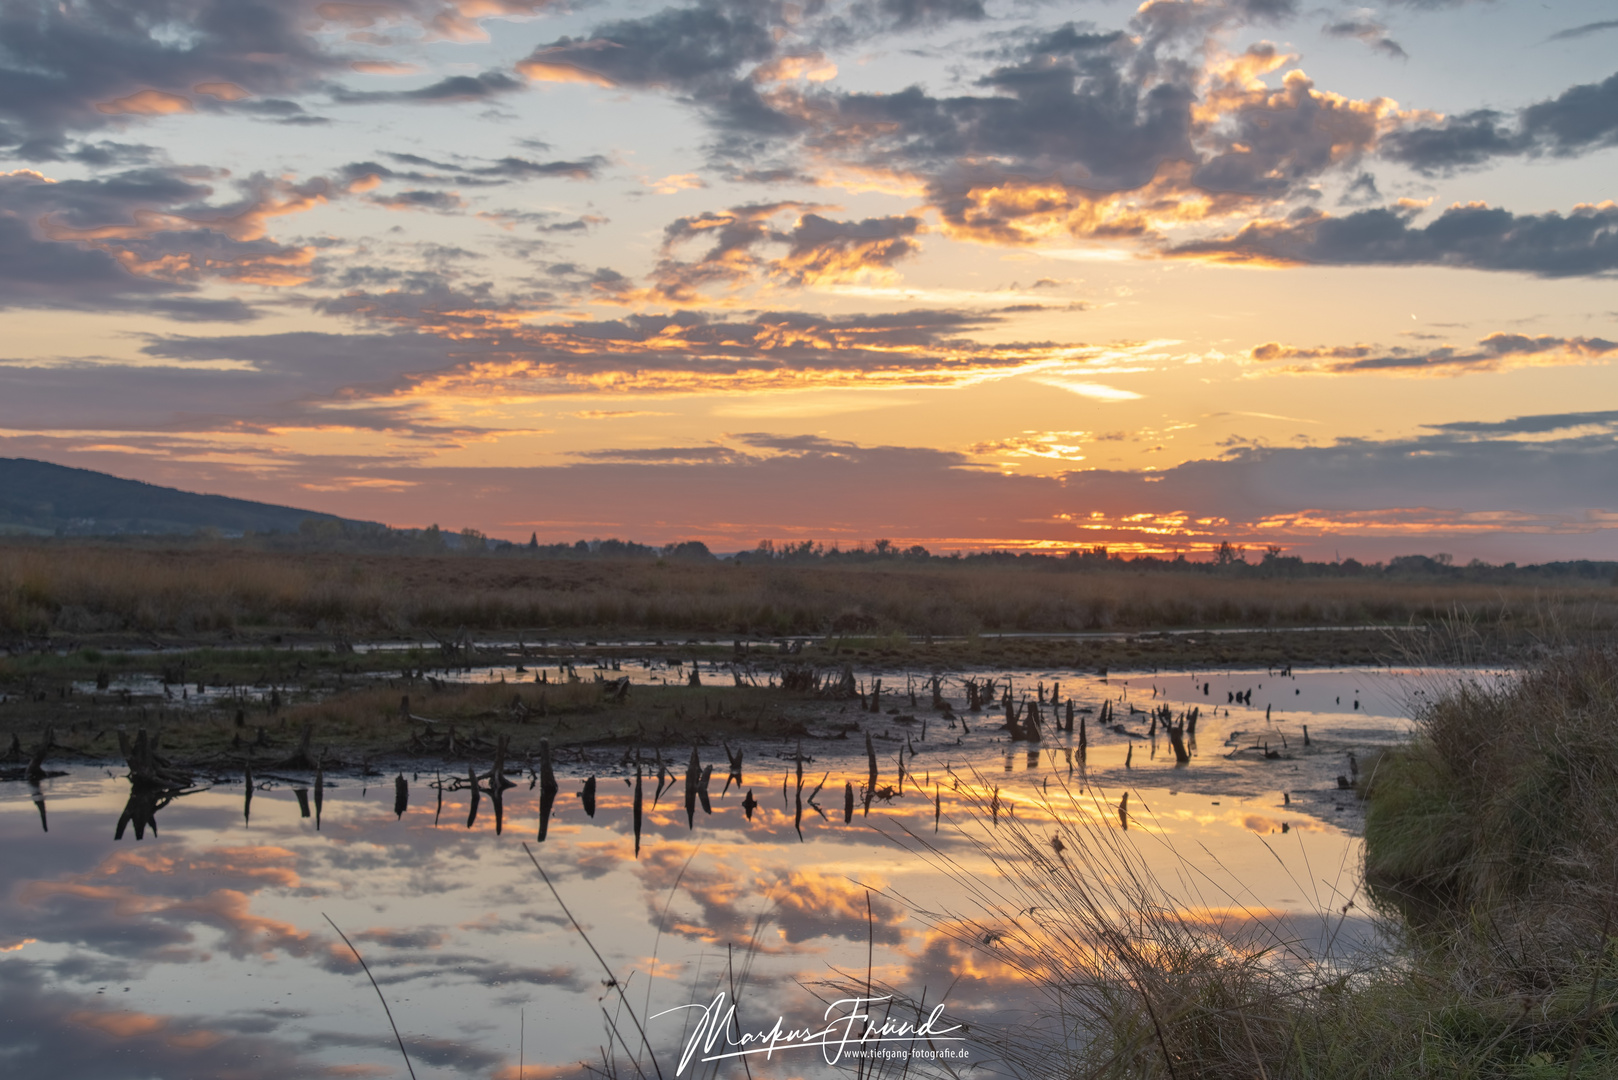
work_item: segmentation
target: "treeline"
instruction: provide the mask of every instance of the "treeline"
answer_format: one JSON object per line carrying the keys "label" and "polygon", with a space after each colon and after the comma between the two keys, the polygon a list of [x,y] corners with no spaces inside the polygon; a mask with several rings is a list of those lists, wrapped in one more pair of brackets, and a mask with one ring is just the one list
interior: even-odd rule
{"label": "treeline", "polygon": [[[837,543],[761,541],[752,549],[719,556],[701,541],[687,541],[655,545],[614,538],[542,544],[534,533],[526,543],[490,538],[477,529],[445,530],[436,525],[418,529],[399,529],[377,524],[310,518],[303,521],[296,532],[246,533],[236,543],[268,550],[311,550],[429,554],[454,552],[469,555],[556,560],[660,559],[687,562],[729,562],[748,565],[841,565],[1018,566],[1055,571],[1117,571],[1190,573],[1244,579],[1314,578],[1516,584],[1557,581],[1618,584],[1618,560],[1570,560],[1531,564],[1491,564],[1475,559],[1462,565],[1445,553],[1400,555],[1383,562],[1362,562],[1353,558],[1318,563],[1287,554],[1278,544],[1255,549],[1226,542],[1205,553],[1162,555],[1123,555],[1101,545],[1057,551],[992,550],[968,553],[933,554],[923,545],[902,546],[884,538],[844,548]],[[219,539],[218,533],[204,531],[194,534],[203,539]],[[139,544],[139,538],[106,538]]]}

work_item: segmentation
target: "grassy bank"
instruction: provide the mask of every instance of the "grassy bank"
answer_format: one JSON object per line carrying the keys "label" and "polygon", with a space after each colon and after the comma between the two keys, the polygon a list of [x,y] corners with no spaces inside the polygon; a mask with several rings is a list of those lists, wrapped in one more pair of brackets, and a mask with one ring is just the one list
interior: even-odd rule
{"label": "grassy bank", "polygon": [[1071,570],[1058,565],[903,564],[813,565],[601,559],[574,561],[435,555],[280,552],[199,543],[170,547],[16,543],[0,545],[0,635],[102,637],[161,635],[268,638],[281,633],[314,633],[355,638],[468,628],[538,633],[699,634],[865,634],[964,635],[976,633],[1390,625],[1430,621],[1457,612],[1482,625],[1531,628],[1548,614],[1588,629],[1618,629],[1618,591],[1609,584],[1495,585],[1445,579],[1399,581],[1301,577],[1268,579],[1118,568]]}
{"label": "grassy bank", "polygon": [[1514,680],[1497,684],[1466,683],[1418,712],[1418,737],[1407,746],[1385,756],[1367,773],[1366,876],[1374,895],[1405,917],[1417,933],[1443,940],[1464,933],[1518,942],[1524,987],[1553,978],[1604,937],[1618,933],[1618,651],[1583,648],[1556,655]]}

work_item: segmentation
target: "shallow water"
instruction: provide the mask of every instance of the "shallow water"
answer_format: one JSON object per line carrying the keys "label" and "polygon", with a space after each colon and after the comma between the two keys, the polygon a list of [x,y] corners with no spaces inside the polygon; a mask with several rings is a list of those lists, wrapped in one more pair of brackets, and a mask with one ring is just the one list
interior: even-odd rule
{"label": "shallow water", "polygon": [[[840,971],[897,987],[977,1026],[1031,1019],[1040,1001],[995,960],[993,943],[975,951],[914,915],[896,896],[935,910],[972,911],[963,884],[897,843],[907,828],[986,881],[995,870],[955,827],[972,819],[956,779],[998,785],[1004,813],[1042,821],[1041,796],[1085,783],[1079,811],[1110,822],[1120,794],[1131,793],[1130,842],[1185,906],[1239,923],[1258,914],[1317,953],[1351,947],[1375,932],[1356,899],[1359,853],[1353,797],[1334,782],[1357,752],[1404,736],[1411,705],[1458,675],[1354,670],[1167,672],[1106,680],[1057,671],[1000,672],[1021,691],[1055,682],[1084,709],[1109,701],[1126,729],[1144,737],[1148,726],[1129,707],[1203,707],[1193,762],[1176,768],[1166,742],[1107,731],[1087,712],[1087,769],[1069,771],[1075,736],[1050,734],[1040,746],[1007,743],[989,714],[962,714],[969,733],[901,695],[893,703],[928,726],[830,705],[827,720],[864,721],[876,736],[881,786],[896,789],[844,821],[845,782],[859,793],[867,772],[863,741],[803,740],[803,787],[797,786],[797,742],[749,744],[742,787],[724,787],[725,760],[715,747],[712,811],[687,824],[682,781],[654,800],[650,778],[638,857],[631,824],[633,793],[617,748],[568,765],[543,844],[537,840],[540,793],[527,779],[504,794],[499,835],[487,795],[473,813],[469,790],[434,790],[431,772],[405,774],[406,804],[397,815],[394,777],[340,778],[325,786],[317,823],[307,785],[263,781],[248,803],[240,777],[178,799],[156,813],[158,833],[112,839],[129,790],[120,770],[80,771],[33,788],[0,785],[0,1065],[8,1075],[95,1077],[406,1076],[378,997],[327,918],[350,936],[381,986],[419,1077],[540,1078],[575,1074],[610,1041],[609,1018],[632,1044],[640,1040],[589,946],[599,949],[641,1018],[665,1077],[673,1076],[696,1011],[651,1015],[732,989],[745,1027],[822,1020],[821,984]],[[817,1051],[797,1050],[747,1062],[753,1077],[829,1074]],[[531,851],[589,937],[586,943],[535,871]],[[980,1045],[937,1042],[989,1071],[995,1068]],[[586,774],[599,777],[594,818],[578,796]],[[624,665],[640,681],[670,673]],[[509,669],[472,673],[477,678],[518,677]],[[759,802],[750,820],[741,806],[747,791]],[[668,751],[682,775],[688,748]],[[1251,688],[1251,707],[1227,698]],[[961,709],[957,680],[945,693]]]}

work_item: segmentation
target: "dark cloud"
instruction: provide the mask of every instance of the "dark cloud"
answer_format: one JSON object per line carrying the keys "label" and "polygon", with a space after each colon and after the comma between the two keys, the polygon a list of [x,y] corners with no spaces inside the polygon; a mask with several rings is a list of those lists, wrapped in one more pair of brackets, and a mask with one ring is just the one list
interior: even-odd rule
{"label": "dark cloud", "polygon": [[[144,312],[180,321],[250,321],[258,314],[240,299],[213,299],[193,295],[201,274],[183,273],[172,259],[164,261],[164,274],[138,272],[154,261],[155,247],[166,246],[171,257],[180,246],[176,238],[156,236],[114,244],[82,243],[52,235],[59,229],[92,229],[99,225],[130,220],[141,208],[190,203],[207,195],[211,189],[176,171],[147,169],[94,180],[66,180],[49,184],[37,175],[21,173],[0,176],[0,306]],[[219,238],[212,248],[235,247],[229,258],[241,267],[243,260],[285,251],[269,243],[239,244]],[[193,270],[199,252],[209,241],[189,236]],[[221,263],[212,276],[226,276]]]}
{"label": "dark cloud", "polygon": [[[875,165],[883,162],[927,174],[944,215],[953,223],[966,224],[973,213],[971,190],[1017,177],[1051,176],[1097,193],[1144,186],[1165,161],[1197,159],[1190,140],[1191,89],[1183,84],[1154,82],[1143,85],[1126,67],[1133,50],[1125,34],[1091,32],[1070,24],[1031,42],[1020,61],[998,67],[978,81],[991,94],[935,98],[914,87],[891,94],[841,94],[809,99],[819,113],[819,129],[809,138],[813,148]],[[979,217],[976,227],[995,232],[998,223]]]}
{"label": "dark cloud", "polygon": [[398,164],[412,167],[400,170],[374,161],[356,162],[345,165],[338,171],[351,183],[374,177],[378,180],[397,180],[414,183],[430,183],[472,185],[494,185],[526,179],[563,178],[579,180],[595,178],[607,163],[604,157],[594,155],[576,160],[534,161],[514,156],[508,156],[482,164],[437,161],[413,154],[390,153],[385,156]]}
{"label": "dark cloud", "polygon": [[1178,244],[1165,249],[1170,256],[1205,258],[1236,263],[1347,265],[1433,265],[1482,270],[1519,272],[1544,277],[1609,274],[1618,269],[1618,205],[1606,204],[1579,206],[1566,215],[1554,212],[1518,215],[1499,208],[1475,205],[1449,207],[1425,226],[1412,225],[1414,209],[1369,209],[1338,217],[1308,209],[1281,221],[1256,220],[1230,236]]}
{"label": "dark cloud", "polygon": [[432,37],[466,40],[480,35],[477,19],[533,15],[551,0],[492,0],[474,5],[447,0],[373,0],[354,4],[307,0],[70,0],[59,3],[23,0],[0,7],[0,148],[27,159],[51,160],[69,153],[69,135],[158,114],[225,111],[302,123],[324,123],[323,118],[304,116],[296,97],[324,90],[338,101],[420,103],[482,100],[522,88],[522,81],[500,71],[447,78],[423,87],[400,91],[356,91],[333,80],[350,69],[357,57],[326,46],[321,35],[335,27],[410,26]]}
{"label": "dark cloud", "polygon": [[1380,156],[1430,174],[1483,165],[1495,158],[1528,155],[1571,156],[1618,144],[1618,73],[1600,82],[1574,86],[1555,97],[1523,108],[1512,118],[1494,110],[1475,110],[1450,117],[1437,124],[1414,127],[1392,133],[1381,143]]}
{"label": "dark cloud", "polygon": [[59,155],[67,132],[101,127],[131,117],[195,110],[212,103],[298,91],[338,65],[303,29],[314,3],[280,3],[264,0],[70,0],[64,3],[16,2],[0,7],[0,125],[0,143],[22,157],[47,158]]}
{"label": "dark cloud", "polygon": [[1610,432],[1618,433],[1618,410],[1534,415],[1511,418],[1500,421],[1460,421],[1425,425],[1429,430],[1469,436],[1543,434],[1592,427],[1603,428]]}
{"label": "dark cloud", "polygon": [[1389,36],[1385,25],[1370,18],[1352,18],[1329,23],[1322,28],[1322,33],[1330,37],[1358,39],[1373,50],[1396,59],[1408,59],[1408,53],[1394,40]]}
{"label": "dark cloud", "polygon": [[1058,232],[1097,237],[1139,237],[1152,233],[1155,219],[1220,212],[1249,199],[1278,199],[1307,189],[1323,172],[1348,165],[1374,147],[1391,102],[1357,102],[1319,91],[1297,71],[1275,92],[1254,78],[1287,62],[1272,46],[1261,45],[1209,75],[1217,35],[1232,27],[1294,15],[1292,3],[1212,4],[1157,0],[1139,7],[1127,31],[1104,31],[1075,23],[1040,32],[1009,35],[990,52],[1001,62],[977,80],[974,92],[942,97],[916,86],[892,92],[850,92],[799,78],[824,60],[799,42],[858,41],[879,29],[978,17],[976,4],[867,3],[815,23],[813,16],[778,43],[781,15],[768,5],[736,6],[717,1],[603,25],[586,37],[561,39],[538,49],[518,67],[532,78],[668,89],[701,107],[713,127],[712,164],[727,175],[763,182],[816,182],[793,157],[924,185],[952,235],[995,243],[1025,243]]}
{"label": "dark cloud", "polygon": [[332,99],[341,104],[438,103],[456,103],[482,101],[525,89],[525,82],[500,71],[491,71],[474,76],[451,76],[422,87],[398,91],[358,91],[335,85],[328,88]]}
{"label": "dark cloud", "polygon": [[1490,371],[1523,363],[1572,364],[1618,357],[1618,343],[1599,338],[1493,333],[1478,341],[1473,348],[1441,347],[1424,351],[1407,348],[1377,349],[1366,345],[1302,348],[1271,342],[1251,349],[1251,358],[1262,363],[1285,363],[1288,370],[1316,371],[1333,374],[1378,373],[1421,373],[1458,374],[1468,371]]}
{"label": "dark cloud", "polygon": [[171,285],[132,275],[106,252],[38,239],[23,220],[11,214],[0,214],[0,304],[16,307],[92,307],[112,299],[129,304],[135,296],[172,291]]}
{"label": "dark cloud", "polygon": [[389,195],[376,195],[368,197],[368,201],[385,208],[397,210],[428,210],[440,212],[452,212],[464,208],[465,202],[456,194],[450,192],[418,190],[408,190]]}
{"label": "dark cloud", "polygon": [[333,189],[323,177],[301,182],[255,174],[232,182],[235,197],[223,203],[213,202],[212,170],[149,166],[97,178],[53,180],[24,170],[0,176],[0,247],[9,257],[0,273],[0,304],[70,308],[100,306],[195,321],[214,319],[241,321],[252,316],[243,302],[188,297],[141,303],[138,298],[190,293],[214,280],[280,286],[307,280],[315,249],[281,244],[265,235],[270,218],[297,213],[327,200]]}
{"label": "dark cloud", "polygon": [[563,38],[538,48],[517,67],[531,78],[554,81],[597,81],[613,85],[666,88],[708,100],[722,100],[735,91],[733,76],[744,65],[764,62],[776,55],[778,15],[773,4],[711,2],[685,8],[667,8],[645,18],[615,21],[595,28],[587,39]]}
{"label": "dark cloud", "polygon": [[1567,40],[1575,39],[1603,31],[1618,29],[1618,20],[1605,20],[1585,24],[1560,31],[1551,35],[1546,41]]}
{"label": "dark cloud", "polygon": [[867,0],[854,6],[857,15],[893,30],[907,30],[925,28],[955,21],[977,21],[985,18],[986,14],[980,0]]}

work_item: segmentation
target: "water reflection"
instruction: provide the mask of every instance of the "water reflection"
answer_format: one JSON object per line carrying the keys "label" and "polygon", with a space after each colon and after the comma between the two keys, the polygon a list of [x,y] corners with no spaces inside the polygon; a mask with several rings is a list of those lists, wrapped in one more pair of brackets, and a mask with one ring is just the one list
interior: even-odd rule
{"label": "water reflection", "polygon": [[[526,1015],[529,1060],[539,1039],[548,1076],[575,1075],[601,1042],[600,973],[522,859],[520,841],[543,838],[535,854],[646,1014],[737,982],[744,1022],[819,1014],[797,981],[825,979],[833,967],[864,972],[872,948],[877,979],[917,996],[947,991],[951,1012],[1000,1023],[1034,1004],[1020,975],[935,924],[921,925],[882,890],[925,899],[931,911],[971,910],[961,886],[892,846],[883,834],[907,829],[985,880],[999,872],[960,836],[971,767],[992,767],[987,829],[1055,820],[1044,799],[1071,776],[1096,802],[1086,813],[1126,835],[1167,882],[1179,881],[1185,852],[1243,903],[1308,943],[1342,931],[1321,917],[1352,899],[1359,847],[1337,823],[1353,796],[1336,791],[1335,774],[1352,770],[1343,748],[1400,736],[1398,714],[1370,708],[1387,687],[1358,672],[1292,696],[1311,708],[1264,711],[1271,677],[1236,672],[1228,691],[1255,689],[1252,706],[1213,698],[1217,677],[1161,676],[1130,686],[1031,673],[1014,678],[1042,708],[1042,740],[1012,743],[1001,720],[963,713],[886,741],[896,717],[873,716],[864,739],[762,744],[724,748],[730,776],[719,793],[710,791],[716,748],[679,748],[685,767],[671,773],[663,750],[598,753],[562,777],[546,751],[523,786],[486,758],[452,775],[400,772],[371,797],[365,784],[246,767],[213,787],[158,787],[100,775],[50,778],[34,789],[0,784],[0,982],[0,1045],[20,1074],[108,1078],[133,1057],[150,1076],[403,1073],[363,974],[318,914],[326,910],[366,954],[421,1075],[515,1076],[520,1015]],[[1201,704],[1201,754],[1186,733],[1189,763],[1176,766],[1169,740],[1150,758],[1150,711],[1167,703],[1176,717]],[[678,1022],[647,1031],[662,1055],[679,1046]],[[784,1063],[783,1071],[815,1074],[808,1059]],[[1185,905],[1224,910],[1191,890]],[[1314,742],[1305,748],[1297,721],[1307,716]],[[1369,924],[1351,915],[1348,933],[1369,933]]]}

